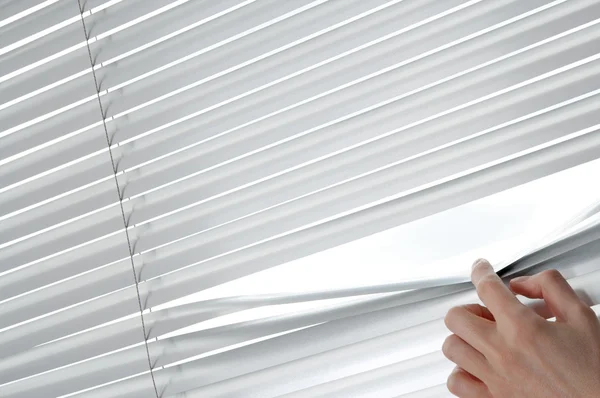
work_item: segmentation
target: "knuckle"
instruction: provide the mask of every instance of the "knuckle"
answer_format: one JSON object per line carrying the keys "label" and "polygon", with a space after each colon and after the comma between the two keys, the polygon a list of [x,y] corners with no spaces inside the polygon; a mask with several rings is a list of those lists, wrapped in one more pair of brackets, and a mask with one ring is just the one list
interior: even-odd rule
{"label": "knuckle", "polygon": [[515,331],[519,331],[520,328],[534,327],[532,320],[536,319],[531,317],[532,313],[528,307],[524,306],[520,306],[513,309],[510,313],[510,321],[512,326]]}
{"label": "knuckle", "polygon": [[460,307],[452,307],[447,313],[444,319],[444,322],[446,326],[449,330],[453,331],[453,326],[457,320],[461,317],[462,311]]}
{"label": "knuckle", "polygon": [[445,340],[442,346],[442,351],[444,355],[447,359],[451,360],[455,359],[455,354],[456,350],[455,349],[457,342],[457,336],[455,335],[449,335]]}
{"label": "knuckle", "polygon": [[510,328],[505,334],[505,340],[508,347],[518,347],[522,345],[526,339],[525,336],[524,338],[525,332],[523,328],[520,332],[514,329],[515,328]]}
{"label": "knuckle", "polygon": [[524,324],[520,330],[516,330],[514,334],[515,335],[515,339],[517,343],[529,345],[534,342],[539,336],[540,331],[540,327],[537,322],[528,323]]}
{"label": "knuckle", "polygon": [[524,350],[520,347],[514,347],[507,336],[503,336],[505,337],[497,340],[486,353],[486,358],[491,368],[497,376],[501,377],[510,371],[515,369],[515,366],[519,364],[516,355]]}
{"label": "knuckle", "polygon": [[575,318],[587,321],[596,321],[597,319],[596,315],[593,309],[584,303],[581,302],[573,307],[572,312]]}
{"label": "knuckle", "polygon": [[459,381],[457,373],[453,372],[448,378],[446,384],[448,391],[455,395],[458,395],[460,391],[459,390],[460,386],[459,388],[460,381]]}
{"label": "knuckle", "polygon": [[562,281],[565,279],[562,275],[558,270],[554,269],[549,269],[551,270],[546,270],[541,273],[541,277],[544,282],[553,282]]}
{"label": "knuckle", "polygon": [[518,363],[514,355],[511,351],[498,351],[494,360],[494,367],[497,372],[501,375],[505,375],[510,374],[514,370],[517,363]]}
{"label": "knuckle", "polygon": [[529,320],[521,318],[521,321],[515,319],[515,323],[508,329],[507,340],[512,347],[517,349],[524,350],[535,345],[537,340],[540,338],[543,327],[542,323],[535,320]]}

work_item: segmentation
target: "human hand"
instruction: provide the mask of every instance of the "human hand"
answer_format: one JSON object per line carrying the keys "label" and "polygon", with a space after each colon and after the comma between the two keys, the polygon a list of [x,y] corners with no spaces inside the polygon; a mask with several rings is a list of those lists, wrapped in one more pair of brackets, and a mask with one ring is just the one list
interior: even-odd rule
{"label": "human hand", "polygon": [[[445,318],[446,327],[453,333],[445,341],[442,349],[445,356],[457,366],[448,379],[447,385],[450,392],[461,398],[577,398],[600,397],[600,323],[591,308],[581,301],[574,291],[558,271],[546,271],[530,277],[515,278],[510,283],[510,290],[503,283],[486,260],[479,260],[473,265],[472,280],[485,307],[475,304],[451,308]],[[544,300],[548,308],[556,318],[556,322],[549,322],[519,301],[514,294]]]}

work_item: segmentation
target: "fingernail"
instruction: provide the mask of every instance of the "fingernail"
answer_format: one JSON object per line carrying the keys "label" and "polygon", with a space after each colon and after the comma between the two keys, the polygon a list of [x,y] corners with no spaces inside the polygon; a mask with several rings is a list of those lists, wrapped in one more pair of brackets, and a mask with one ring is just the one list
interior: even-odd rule
{"label": "fingernail", "polygon": [[529,277],[531,276],[519,276],[521,277],[516,277],[511,280],[511,282],[524,282],[531,278]]}
{"label": "fingernail", "polygon": [[490,274],[495,272],[488,261],[484,259],[479,259],[473,263],[472,268],[471,276],[471,280],[473,284],[477,285],[481,279],[483,277]]}
{"label": "fingernail", "polygon": [[488,264],[490,263],[486,260],[481,258],[479,259],[477,259],[472,265],[472,269],[475,269],[478,265],[483,264]]}

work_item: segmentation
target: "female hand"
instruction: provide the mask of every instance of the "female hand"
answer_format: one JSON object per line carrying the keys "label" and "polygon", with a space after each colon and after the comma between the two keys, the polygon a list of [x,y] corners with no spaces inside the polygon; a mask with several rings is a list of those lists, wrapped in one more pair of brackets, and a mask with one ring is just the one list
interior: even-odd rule
{"label": "female hand", "polygon": [[[448,378],[448,391],[461,398],[551,398],[555,397],[568,398],[600,397],[600,323],[592,309],[582,301],[558,271],[551,270],[529,277],[514,278],[508,289],[486,260],[479,260],[473,265],[472,280],[485,307],[475,304],[451,308],[445,319],[446,326],[453,334],[448,337],[443,346],[444,355],[458,366]],[[516,299],[515,294],[543,300],[556,318],[556,322],[549,322]]]}

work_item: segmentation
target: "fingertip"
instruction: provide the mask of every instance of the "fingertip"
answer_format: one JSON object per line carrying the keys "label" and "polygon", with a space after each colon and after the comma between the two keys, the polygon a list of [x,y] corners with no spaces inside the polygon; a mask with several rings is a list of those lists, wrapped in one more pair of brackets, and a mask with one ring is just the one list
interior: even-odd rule
{"label": "fingertip", "polygon": [[551,316],[555,316],[559,322],[568,320],[575,307],[582,303],[580,299],[564,277],[558,270],[546,270],[531,276],[525,276],[514,278],[510,281],[510,288],[513,293],[532,299],[543,299],[547,307],[535,308],[534,311],[544,318]]}
{"label": "fingertip", "polygon": [[488,260],[482,258],[478,258],[472,265],[472,270],[474,270],[479,266],[488,267],[486,266],[491,266]]}
{"label": "fingertip", "polygon": [[446,385],[449,392],[458,397],[489,397],[489,393],[485,384],[461,368],[457,366],[451,372],[447,379]]}
{"label": "fingertip", "polygon": [[486,275],[495,274],[492,266],[487,260],[483,259],[479,259],[474,262],[472,266],[471,279],[473,284],[477,285],[480,280]]}
{"label": "fingertip", "polygon": [[510,280],[509,283],[511,285],[517,285],[525,283],[529,281],[531,277],[529,276],[519,276],[521,277],[516,277]]}
{"label": "fingertip", "polygon": [[476,289],[480,299],[493,315],[497,319],[509,317],[517,312],[518,306],[522,306],[511,290],[496,273],[491,264],[486,259],[480,259],[475,262],[471,277],[472,282]]}
{"label": "fingertip", "polygon": [[513,279],[509,281],[509,287],[512,293],[516,295],[520,295],[526,297],[534,299],[541,298],[541,293],[538,288],[535,284],[529,283],[531,277],[519,277]]}
{"label": "fingertip", "polygon": [[457,366],[451,372],[447,379],[446,383],[448,391],[454,395],[458,396],[462,390],[461,385],[464,381],[466,379],[462,369]]}

